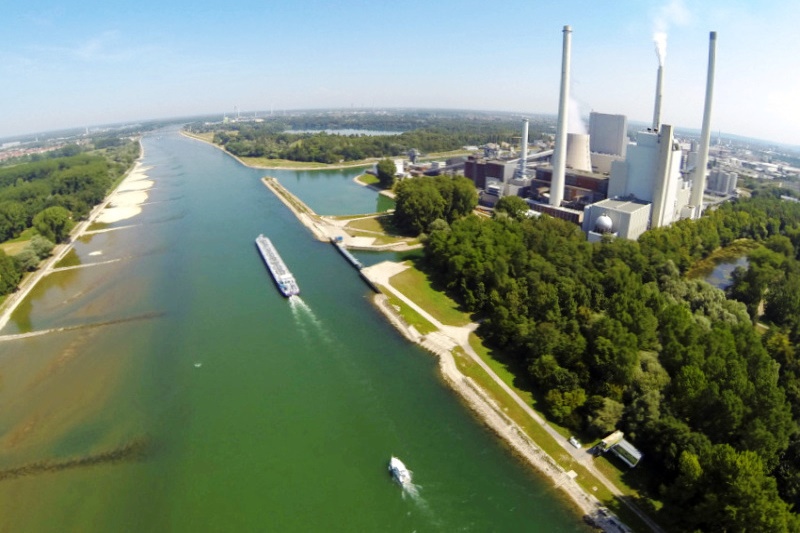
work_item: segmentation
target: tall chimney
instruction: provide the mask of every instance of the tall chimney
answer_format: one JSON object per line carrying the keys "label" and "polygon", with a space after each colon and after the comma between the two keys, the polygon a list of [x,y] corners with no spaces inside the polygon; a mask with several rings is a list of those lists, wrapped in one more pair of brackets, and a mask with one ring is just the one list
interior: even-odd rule
{"label": "tall chimney", "polygon": [[523,119],[523,126],[521,144],[521,156],[519,164],[518,173],[518,178],[524,178],[526,174],[526,167],[528,155],[528,147],[529,125],[529,119]]}
{"label": "tall chimney", "polygon": [[567,134],[567,119],[569,95],[571,32],[570,26],[566,25],[563,29],[562,69],[559,108],[553,162],[553,171],[550,190],[550,205],[560,206],[564,196]]}
{"label": "tall chimney", "polygon": [[691,193],[691,199],[690,203],[694,209],[694,213],[693,218],[699,218],[702,213],[703,192],[704,192],[710,140],[710,126],[715,67],[716,32],[710,32],[708,69],[704,112],[700,144]]}
{"label": "tall chimney", "polygon": [[657,80],[654,110],[652,130],[658,131],[661,125],[661,110],[663,86],[663,65],[660,63],[657,73]]}

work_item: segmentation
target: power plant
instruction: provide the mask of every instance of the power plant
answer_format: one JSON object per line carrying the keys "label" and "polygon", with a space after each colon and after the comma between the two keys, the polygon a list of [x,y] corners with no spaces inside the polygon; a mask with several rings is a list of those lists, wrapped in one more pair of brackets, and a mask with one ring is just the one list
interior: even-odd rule
{"label": "power plant", "polygon": [[[711,32],[702,131],[699,145],[693,142],[687,156],[676,138],[674,126],[662,122],[663,91],[665,76],[666,34],[656,34],[657,66],[652,125],[637,132],[633,141],[628,138],[626,116],[591,112],[588,134],[570,132],[568,123],[580,121],[580,116],[570,116],[570,76],[572,28],[567,24],[563,29],[561,74],[557,123],[552,152],[541,151],[528,155],[528,119],[523,120],[519,161],[479,160],[471,156],[465,165],[465,174],[494,198],[511,194],[526,197],[532,210],[580,224],[591,242],[609,235],[635,240],[648,229],[665,226],[681,219],[698,217],[702,215],[710,142],[716,43],[716,32]],[[736,185],[727,173],[716,172],[712,194],[729,195]],[[550,165],[545,164],[546,158],[552,155]]]}

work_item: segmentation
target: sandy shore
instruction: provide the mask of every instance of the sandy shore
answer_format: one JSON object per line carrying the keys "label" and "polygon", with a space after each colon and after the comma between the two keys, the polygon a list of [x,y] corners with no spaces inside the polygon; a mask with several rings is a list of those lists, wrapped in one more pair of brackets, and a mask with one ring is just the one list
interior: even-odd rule
{"label": "sandy shore", "polygon": [[115,191],[107,197],[105,206],[96,218],[96,222],[103,223],[113,223],[131,218],[141,213],[141,205],[147,201],[148,197],[147,191],[153,186],[154,182],[148,179],[147,171],[152,167],[143,167],[138,161],[132,170]]}
{"label": "sandy shore", "polygon": [[56,264],[73,248],[73,243],[83,235],[93,222],[110,223],[128,219],[135,216],[141,212],[141,204],[147,200],[147,189],[152,188],[153,182],[147,179],[146,171],[151,167],[142,167],[141,162],[145,154],[142,147],[140,156],[132,168],[116,188],[99,204],[94,207],[86,219],[78,223],[73,229],[67,242],[56,246],[53,250],[52,254],[35,272],[23,279],[16,292],[9,295],[0,308],[0,331],[5,327],[15,309],[42,278],[54,271]]}

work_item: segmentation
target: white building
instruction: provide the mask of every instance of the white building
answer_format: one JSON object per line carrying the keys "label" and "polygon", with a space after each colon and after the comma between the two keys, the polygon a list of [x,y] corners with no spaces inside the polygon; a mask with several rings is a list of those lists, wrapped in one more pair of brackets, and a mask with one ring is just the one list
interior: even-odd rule
{"label": "white building", "polygon": [[627,129],[627,117],[623,115],[616,115],[600,113],[592,111],[590,115],[589,128],[591,159],[591,163],[598,173],[609,174],[613,161],[625,159],[628,144]]}
{"label": "white building", "polygon": [[601,240],[604,235],[610,235],[635,240],[648,229],[651,216],[652,204],[641,200],[631,199],[607,199],[585,207],[582,228],[587,234],[589,242],[595,242]]}
{"label": "white building", "polygon": [[[636,143],[629,144],[625,160],[613,162],[609,181],[608,198],[633,198],[653,204],[650,221],[650,227],[658,227],[668,225],[682,217],[684,208],[689,203],[690,185],[681,177],[681,149],[674,139],[672,126],[663,124],[659,132],[649,131],[641,131],[637,134]],[[627,238],[635,238],[630,236],[620,234]]]}

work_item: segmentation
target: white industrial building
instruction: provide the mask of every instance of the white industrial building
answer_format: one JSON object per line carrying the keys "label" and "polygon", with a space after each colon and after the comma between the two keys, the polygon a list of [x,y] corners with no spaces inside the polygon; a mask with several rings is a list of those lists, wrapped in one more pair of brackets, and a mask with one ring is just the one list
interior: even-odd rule
{"label": "white industrial building", "polygon": [[[666,225],[688,215],[682,210],[689,202],[690,186],[682,177],[680,168],[682,152],[679,145],[674,139],[672,125],[663,125],[659,132],[649,131],[642,131],[637,134],[636,143],[628,146],[627,155],[624,161],[615,161],[612,165],[608,194],[609,198],[633,198],[652,203],[650,227],[658,227]],[[636,238],[627,235],[623,235],[627,238]]]}
{"label": "white industrial building", "polygon": [[616,199],[610,198],[585,207],[582,228],[591,243],[601,240],[604,235],[632,239],[636,239],[649,228],[652,206],[650,202],[634,199]]}
{"label": "white industrial building", "polygon": [[589,128],[591,163],[597,173],[610,174],[613,161],[624,160],[628,144],[627,129],[627,117],[623,115],[604,114],[606,113],[590,112]]}
{"label": "white industrial building", "polygon": [[674,136],[673,126],[661,123],[661,111],[664,70],[662,49],[656,49],[659,56],[654,114],[652,127],[638,133],[635,142],[627,144],[627,119],[622,115],[609,115],[593,112],[590,116],[590,135],[567,135],[567,128],[570,70],[571,28],[564,25],[563,34],[561,85],[548,212],[554,216],[566,215],[562,202],[564,198],[566,169],[603,172],[601,165],[608,165],[609,172],[607,199],[584,207],[582,226],[592,241],[608,234],[629,239],[636,239],[647,229],[665,226],[684,218],[697,218],[702,214],[708,155],[715,61],[716,33],[711,31],[709,38],[709,58],[703,124],[699,146],[691,162],[696,164],[690,178],[684,178],[683,151]]}

